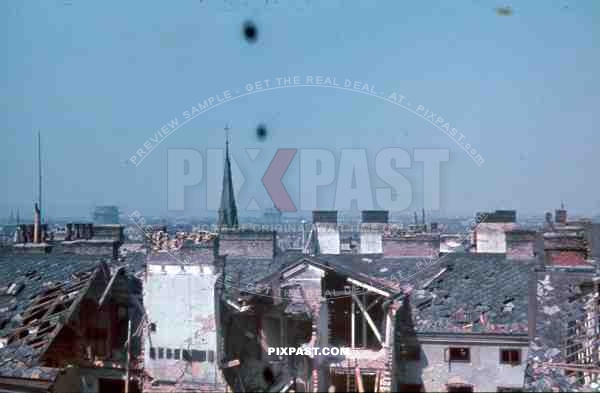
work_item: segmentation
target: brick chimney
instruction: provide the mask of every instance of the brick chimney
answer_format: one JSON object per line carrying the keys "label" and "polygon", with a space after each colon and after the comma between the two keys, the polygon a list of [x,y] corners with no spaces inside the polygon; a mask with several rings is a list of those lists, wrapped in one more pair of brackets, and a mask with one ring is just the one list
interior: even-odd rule
{"label": "brick chimney", "polygon": [[238,229],[232,229],[222,228],[214,242],[217,255],[222,256],[228,256],[272,258],[276,255],[277,247],[277,236],[275,231],[268,231],[248,229],[243,229],[243,225]]}
{"label": "brick chimney", "polygon": [[389,211],[377,210],[361,211],[360,243],[359,254],[383,254],[383,240],[384,226],[388,223],[389,215]]}
{"label": "brick chimney", "polygon": [[440,248],[440,234],[436,233],[421,233],[417,234],[398,236],[393,236],[388,237],[384,235],[383,242],[383,251],[384,257],[419,257],[436,258],[439,256]]}
{"label": "brick chimney", "polygon": [[544,249],[546,264],[557,266],[586,266],[590,264],[587,262],[588,254],[588,245],[583,231],[577,231],[565,232],[549,232],[544,234]]}
{"label": "brick chimney", "polygon": [[514,229],[508,231],[505,233],[506,243],[506,254],[508,259],[521,260],[534,258],[536,255],[535,250],[536,232],[531,230]]}

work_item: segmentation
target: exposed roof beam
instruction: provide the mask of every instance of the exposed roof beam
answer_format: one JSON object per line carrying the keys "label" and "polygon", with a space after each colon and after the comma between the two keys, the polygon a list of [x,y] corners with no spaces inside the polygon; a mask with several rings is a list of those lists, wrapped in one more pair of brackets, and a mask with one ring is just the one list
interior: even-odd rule
{"label": "exposed roof beam", "polygon": [[351,278],[347,278],[347,281],[350,283],[368,290],[386,297],[390,297],[390,293],[384,291],[369,285],[353,279]]}
{"label": "exposed roof beam", "polygon": [[352,293],[352,297],[358,306],[367,322],[371,328],[374,334],[380,343],[383,345],[383,342],[380,334],[375,324],[372,320],[365,308],[358,298],[354,293]]}

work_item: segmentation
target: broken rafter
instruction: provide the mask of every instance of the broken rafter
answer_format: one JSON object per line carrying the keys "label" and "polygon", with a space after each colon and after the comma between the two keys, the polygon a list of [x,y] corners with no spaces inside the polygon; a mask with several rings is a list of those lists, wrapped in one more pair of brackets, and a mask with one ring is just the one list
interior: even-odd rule
{"label": "broken rafter", "polygon": [[388,297],[391,295],[389,293],[379,289],[372,286],[353,279],[348,277],[347,281],[350,283],[368,290],[383,296]]}
{"label": "broken rafter", "polygon": [[376,305],[381,301],[381,298],[379,297],[372,302],[371,303],[366,309],[368,311]]}
{"label": "broken rafter", "polygon": [[118,268],[116,272],[114,273],[105,289],[105,290],[100,299],[99,303],[99,307],[103,306],[115,283],[118,276],[124,271],[125,267],[123,266]]}
{"label": "broken rafter", "polygon": [[372,319],[371,318],[363,305],[358,298],[354,293],[352,293],[352,297],[358,306],[367,322],[371,328],[374,334],[380,343],[383,345],[381,335]]}

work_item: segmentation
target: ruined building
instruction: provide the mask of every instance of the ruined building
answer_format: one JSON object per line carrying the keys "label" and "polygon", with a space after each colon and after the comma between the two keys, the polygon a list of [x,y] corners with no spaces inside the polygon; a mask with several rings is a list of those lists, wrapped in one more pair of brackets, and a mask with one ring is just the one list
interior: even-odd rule
{"label": "ruined building", "polygon": [[106,391],[123,392],[125,381],[130,380],[129,392],[136,392],[142,365],[138,357],[140,346],[134,329],[138,327],[141,316],[141,307],[136,307],[131,301],[134,297],[135,280],[128,276],[124,268],[116,269],[112,274],[106,262],[99,262],[96,257],[57,253],[24,255],[8,252],[0,255],[0,276],[7,285],[0,287],[0,391],[23,392],[46,392],[69,393],[76,391],[92,393]]}

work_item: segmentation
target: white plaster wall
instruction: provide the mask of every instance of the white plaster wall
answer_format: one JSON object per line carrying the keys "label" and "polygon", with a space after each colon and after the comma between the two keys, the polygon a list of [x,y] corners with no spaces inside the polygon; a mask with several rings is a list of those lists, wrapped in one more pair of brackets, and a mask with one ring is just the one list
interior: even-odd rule
{"label": "white plaster wall", "polygon": [[[461,344],[451,345],[454,347],[466,347],[470,348],[471,359],[470,363],[449,363],[444,360],[444,352],[450,345],[446,344],[422,344],[422,350],[420,362],[412,361],[407,361],[397,365],[396,370],[397,381],[401,384],[423,384],[426,391],[445,391],[447,383],[458,382],[474,385],[474,392],[495,392],[499,386],[523,388],[524,376],[528,347],[524,346],[509,345],[505,346]],[[505,349],[521,348],[521,364],[517,366],[500,364],[500,348]]]}
{"label": "white plaster wall", "polygon": [[480,223],[476,230],[476,251],[479,253],[506,253],[506,237],[505,232],[513,228],[515,224],[509,223]]}

